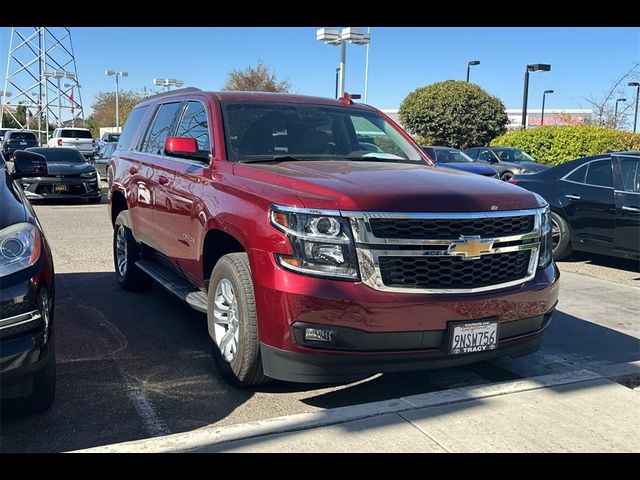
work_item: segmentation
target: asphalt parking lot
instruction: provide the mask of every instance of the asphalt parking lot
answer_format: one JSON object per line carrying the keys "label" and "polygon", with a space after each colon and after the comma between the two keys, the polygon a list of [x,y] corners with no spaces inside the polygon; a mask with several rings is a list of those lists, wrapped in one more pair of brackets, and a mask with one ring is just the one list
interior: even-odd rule
{"label": "asphalt parking lot", "polygon": [[241,390],[228,386],[221,378],[211,357],[205,318],[158,288],[140,295],[119,290],[114,278],[111,247],[112,233],[105,205],[67,203],[39,205],[35,207],[53,250],[57,277],[57,292],[55,318],[58,353],[58,381],[56,401],[47,413],[26,418],[3,415],[0,426],[0,451],[54,452],[71,450],[186,431],[209,425],[226,425],[463,386],[640,360],[640,323],[637,319],[637,308],[640,297],[640,270],[635,263],[580,255],[559,264],[562,272],[560,305],[540,353],[514,360],[508,358],[461,368],[404,374],[380,375],[349,385],[303,385],[275,382],[255,390]]}

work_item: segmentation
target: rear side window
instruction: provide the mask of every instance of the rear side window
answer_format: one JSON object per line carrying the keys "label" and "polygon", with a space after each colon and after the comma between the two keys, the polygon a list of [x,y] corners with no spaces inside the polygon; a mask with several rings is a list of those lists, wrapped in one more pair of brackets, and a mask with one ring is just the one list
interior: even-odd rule
{"label": "rear side window", "polygon": [[613,178],[611,160],[608,159],[604,160],[590,162],[586,178],[585,184],[608,187],[613,187]]}
{"label": "rear side window", "polygon": [[164,145],[165,141],[170,135],[172,128],[173,122],[181,102],[175,102],[160,105],[152,124],[148,130],[142,143],[139,150],[146,153],[158,155],[162,155],[164,150]]}
{"label": "rear side window", "polygon": [[77,138],[92,139],[91,131],[86,130],[65,129],[67,130],[61,130],[60,133],[62,138]]}
{"label": "rear side window", "polygon": [[577,169],[569,175],[566,179],[573,182],[580,183],[585,183],[585,179],[588,166],[588,164],[585,164]]}
{"label": "rear side window", "polygon": [[144,117],[145,113],[149,106],[142,106],[144,107],[135,108],[130,114],[124,126],[123,131],[118,141],[117,149],[127,149],[129,148],[140,123]]}
{"label": "rear side window", "polygon": [[637,193],[640,192],[640,158],[628,157],[620,157],[620,164],[623,186],[624,191]]}

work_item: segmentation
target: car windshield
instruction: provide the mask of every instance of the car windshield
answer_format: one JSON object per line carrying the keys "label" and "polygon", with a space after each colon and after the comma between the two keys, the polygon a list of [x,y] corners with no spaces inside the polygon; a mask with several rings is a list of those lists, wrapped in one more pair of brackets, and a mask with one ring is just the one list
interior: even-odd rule
{"label": "car windshield", "polygon": [[377,113],[348,106],[342,107],[305,104],[246,103],[224,104],[224,117],[228,159],[237,162],[250,162],[276,160],[365,160],[395,162],[425,162],[419,151],[395,128]]}
{"label": "car windshield", "polygon": [[92,139],[91,133],[89,130],[69,129],[64,129],[60,131],[60,137],[65,138],[77,138]]}
{"label": "car windshield", "polygon": [[45,156],[47,163],[58,163],[81,164],[86,162],[81,153],[74,149],[56,148],[30,148],[29,151],[41,154]]}
{"label": "car windshield", "polygon": [[437,158],[437,163],[473,163],[474,161],[469,156],[462,152],[458,150],[452,149],[448,150],[440,149],[435,149]]}
{"label": "car windshield", "polygon": [[522,162],[536,162],[536,160],[525,152],[521,150],[517,149],[496,149],[495,152],[499,157],[500,159],[504,161],[517,163]]}

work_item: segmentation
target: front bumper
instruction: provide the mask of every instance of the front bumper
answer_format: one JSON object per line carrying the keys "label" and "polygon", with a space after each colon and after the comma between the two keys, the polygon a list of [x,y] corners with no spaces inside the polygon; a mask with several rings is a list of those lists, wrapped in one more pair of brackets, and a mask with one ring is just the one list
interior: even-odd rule
{"label": "front bumper", "polygon": [[[427,294],[382,292],[371,288],[361,282],[340,281],[306,276],[288,271],[276,264],[272,253],[252,249],[250,257],[253,272],[259,333],[266,376],[297,381],[327,381],[345,365],[345,375],[337,374],[342,379],[354,376],[350,366],[358,365],[354,373],[359,376],[386,371],[393,371],[468,363],[506,354],[518,354],[538,348],[540,342],[533,337],[541,335],[557,302],[559,287],[559,272],[554,264],[537,271],[531,280],[520,285],[491,291],[463,294]],[[442,344],[449,322],[488,319],[499,319],[501,336],[498,350],[448,358],[442,349]],[[355,332],[351,348],[338,345],[324,348],[305,344],[296,330],[305,324]],[[297,375],[294,367],[281,368],[285,359],[296,359],[293,363],[316,365],[310,374],[302,371]]]}
{"label": "front bumper", "polygon": [[[76,198],[93,199],[101,197],[101,193],[96,176],[92,178],[79,178],[75,177],[69,178],[41,177],[20,180],[27,198],[33,200]],[[58,191],[63,184],[67,191]]]}

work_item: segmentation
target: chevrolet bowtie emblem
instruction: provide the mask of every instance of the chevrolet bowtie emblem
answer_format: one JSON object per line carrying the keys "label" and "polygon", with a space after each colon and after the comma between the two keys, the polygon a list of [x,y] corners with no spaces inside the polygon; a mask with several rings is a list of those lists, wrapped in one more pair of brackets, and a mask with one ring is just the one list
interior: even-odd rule
{"label": "chevrolet bowtie emblem", "polygon": [[479,259],[481,255],[490,251],[493,245],[493,240],[481,240],[479,236],[462,236],[460,240],[457,240],[451,243],[447,251],[448,254],[456,256],[462,256],[464,260],[472,260]]}

